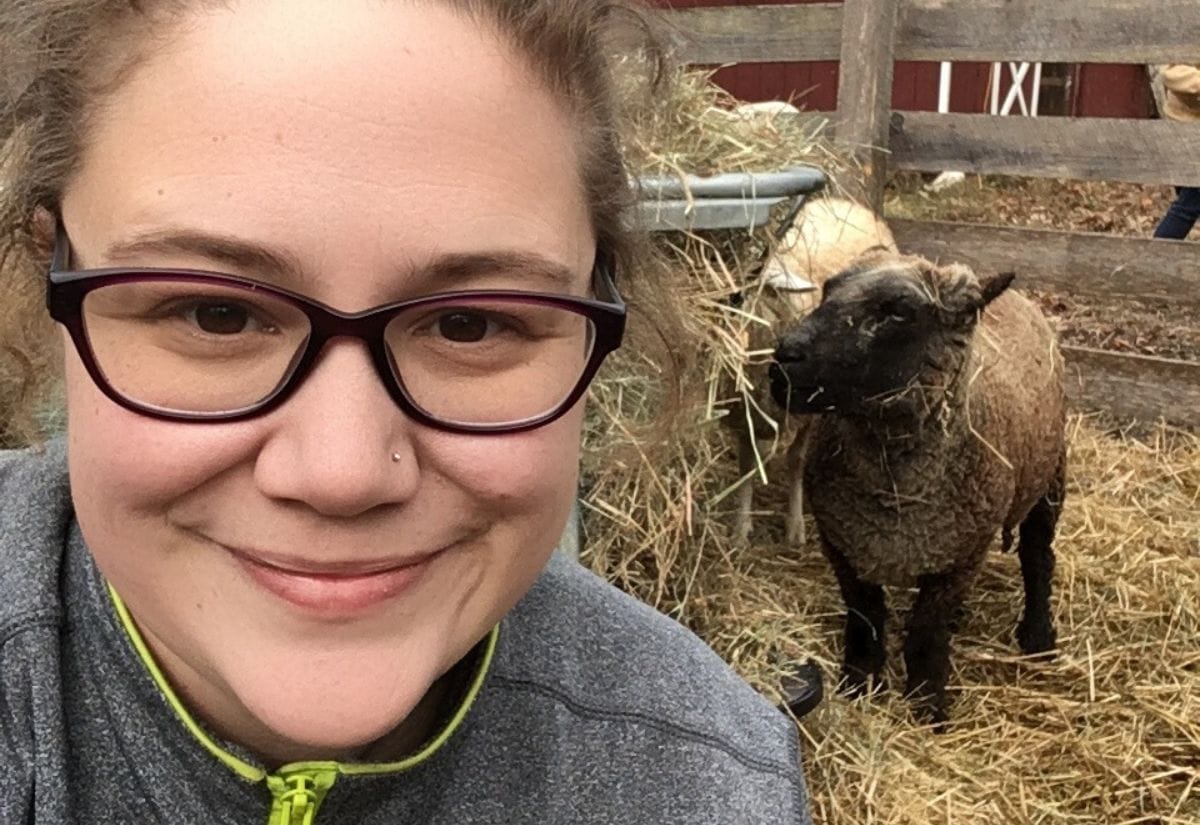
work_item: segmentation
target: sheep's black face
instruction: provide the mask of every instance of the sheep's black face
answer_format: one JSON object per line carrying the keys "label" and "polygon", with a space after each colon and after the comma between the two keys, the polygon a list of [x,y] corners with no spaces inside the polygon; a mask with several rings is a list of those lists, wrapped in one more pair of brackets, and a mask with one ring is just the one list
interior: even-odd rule
{"label": "sheep's black face", "polygon": [[779,341],[771,371],[771,388],[774,399],[792,413],[811,413],[829,411],[852,412],[879,407],[912,387],[948,334],[943,313],[913,263],[894,259],[844,271],[827,282],[821,305],[798,324],[785,331]]}

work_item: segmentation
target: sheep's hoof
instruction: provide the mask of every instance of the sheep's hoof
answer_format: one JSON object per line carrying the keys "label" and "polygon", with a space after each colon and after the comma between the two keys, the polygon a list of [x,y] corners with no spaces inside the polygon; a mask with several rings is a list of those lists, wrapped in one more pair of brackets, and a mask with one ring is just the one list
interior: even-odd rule
{"label": "sheep's hoof", "polygon": [[945,733],[950,729],[949,721],[948,702],[944,694],[940,695],[910,697],[912,704],[912,709],[916,718],[923,723],[930,725],[933,732],[938,734]]}
{"label": "sheep's hoof", "polygon": [[856,699],[866,695],[871,695],[886,690],[886,684],[881,674],[868,674],[856,668],[844,667],[841,676],[839,687],[839,693],[851,699]]}
{"label": "sheep's hoof", "polygon": [[786,541],[789,547],[794,548],[804,547],[807,543],[807,529],[803,518],[793,522],[789,522],[787,529]]}
{"label": "sheep's hoof", "polygon": [[1056,633],[1054,627],[1047,622],[1032,623],[1023,620],[1017,625],[1016,636],[1020,649],[1024,654],[1050,660],[1055,657],[1056,639]]}
{"label": "sheep's hoof", "polygon": [[946,709],[939,707],[922,714],[923,720],[930,725],[931,730],[936,734],[944,734],[948,732],[950,728],[949,716]]}
{"label": "sheep's hoof", "polygon": [[958,633],[964,627],[968,620],[968,615],[966,605],[960,604],[953,608],[947,622],[947,626],[951,633]]}

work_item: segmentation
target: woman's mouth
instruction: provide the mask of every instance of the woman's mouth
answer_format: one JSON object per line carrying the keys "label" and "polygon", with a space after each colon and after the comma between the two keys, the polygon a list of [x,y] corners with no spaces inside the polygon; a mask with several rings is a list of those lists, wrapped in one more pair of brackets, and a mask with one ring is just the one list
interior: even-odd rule
{"label": "woman's mouth", "polygon": [[408,559],[381,560],[373,562],[323,562],[240,550],[222,545],[254,583],[271,594],[308,613],[332,619],[353,617],[396,597],[412,588],[425,573],[432,562],[442,551]]}

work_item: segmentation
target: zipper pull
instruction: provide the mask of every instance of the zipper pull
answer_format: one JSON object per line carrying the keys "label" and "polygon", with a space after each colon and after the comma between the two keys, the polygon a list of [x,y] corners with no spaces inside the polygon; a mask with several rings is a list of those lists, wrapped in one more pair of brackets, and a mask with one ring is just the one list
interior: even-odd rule
{"label": "zipper pull", "polygon": [[267,784],[273,796],[272,809],[268,825],[313,825],[316,813],[327,792],[336,778],[336,769],[323,770],[302,770],[267,777]]}

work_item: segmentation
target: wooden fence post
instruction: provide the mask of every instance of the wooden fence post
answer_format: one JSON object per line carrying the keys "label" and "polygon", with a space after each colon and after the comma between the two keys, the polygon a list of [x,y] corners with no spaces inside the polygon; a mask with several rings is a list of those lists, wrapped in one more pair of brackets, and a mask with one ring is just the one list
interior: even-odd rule
{"label": "wooden fence post", "polygon": [[894,62],[894,42],[900,0],[844,0],[836,141],[850,148],[862,165],[864,190],[869,203],[876,212],[882,212],[884,187],[886,180]]}

